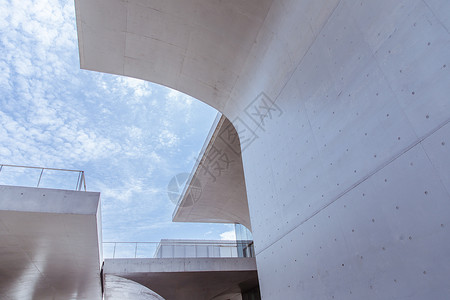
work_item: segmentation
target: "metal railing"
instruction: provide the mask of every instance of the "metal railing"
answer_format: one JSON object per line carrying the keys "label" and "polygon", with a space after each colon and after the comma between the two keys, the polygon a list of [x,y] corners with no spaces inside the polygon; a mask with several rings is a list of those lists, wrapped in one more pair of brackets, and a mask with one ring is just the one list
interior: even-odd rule
{"label": "metal railing", "polygon": [[248,249],[253,249],[253,241],[232,241],[182,240],[162,240],[159,242],[103,242],[103,258],[190,258],[203,257],[218,258],[243,257],[254,257],[254,251]]}
{"label": "metal railing", "polygon": [[156,249],[159,243],[160,242],[103,242],[103,258],[132,258],[153,257]]}
{"label": "metal railing", "polygon": [[[79,191],[86,190],[85,172],[80,170],[63,169],[39,167],[14,165],[4,164],[0,164],[0,184],[39,187],[49,187],[54,188],[55,183],[61,187],[68,184],[64,182],[61,182],[62,177],[60,173],[56,176],[48,174],[54,172],[64,172],[77,173],[77,178],[76,185],[74,190]],[[34,174],[26,174],[26,170],[35,170]],[[43,179],[45,179],[50,177],[49,183],[43,184]],[[10,167],[19,171],[13,172],[10,170],[7,172]],[[67,189],[73,189],[72,187]],[[69,179],[73,180],[74,178]]]}

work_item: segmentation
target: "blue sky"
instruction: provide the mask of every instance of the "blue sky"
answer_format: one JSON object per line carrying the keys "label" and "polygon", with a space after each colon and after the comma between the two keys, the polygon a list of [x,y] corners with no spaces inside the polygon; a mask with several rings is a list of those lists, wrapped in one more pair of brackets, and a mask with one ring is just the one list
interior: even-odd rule
{"label": "blue sky", "polygon": [[41,0],[36,1],[24,0],[10,1],[0,0],[0,163],[78,169],[85,171],[88,190],[102,192],[103,241],[158,241],[162,238],[218,239],[230,236],[233,226],[220,224],[204,224],[172,223],[171,218],[174,206],[167,196],[167,185],[172,177],[179,173],[190,172],[217,113],[214,109],[199,101],[173,90],[154,84],[134,79],[83,70],[79,66],[78,48],[73,1]]}

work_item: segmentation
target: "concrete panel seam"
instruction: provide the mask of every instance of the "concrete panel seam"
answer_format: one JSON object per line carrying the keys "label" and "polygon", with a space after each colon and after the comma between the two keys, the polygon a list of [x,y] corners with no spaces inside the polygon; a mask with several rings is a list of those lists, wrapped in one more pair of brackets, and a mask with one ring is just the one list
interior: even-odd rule
{"label": "concrete panel seam", "polygon": [[[324,205],[308,217],[290,229],[284,234],[266,246],[261,249],[255,249],[256,256],[257,256],[269,248],[290,233],[308,221],[349,192],[383,169],[389,165],[404,154],[423,142],[423,141],[443,127],[449,123],[450,123],[450,118],[449,118],[425,135],[415,141],[395,155],[390,159],[385,162],[368,174],[340,193],[333,199],[328,203]],[[425,150],[424,150],[427,157],[429,159],[427,154]]]}
{"label": "concrete panel seam", "polygon": [[[433,162],[430,158],[425,148],[421,142],[421,146],[425,154],[433,169],[439,178],[439,180],[443,188],[446,192],[449,197],[450,197],[450,192],[447,188],[440,175],[436,167]],[[428,139],[428,136],[427,137]]]}
{"label": "concrete panel seam", "polygon": [[[297,71],[299,67],[302,63],[307,54],[310,52],[311,47],[315,44],[318,37],[319,37],[323,30],[329,22],[330,18],[332,17],[336,10],[342,2],[342,0],[340,0],[333,9],[330,13],[326,21],[327,22],[324,22],[322,26],[312,41],[303,55],[299,62],[291,72],[291,73],[288,78],[280,89],[278,93],[274,98],[273,102],[270,107],[271,108],[275,105],[280,96],[287,85],[292,79],[292,78]],[[257,128],[262,128],[263,118],[257,125],[255,129],[255,132]],[[269,109],[266,114],[264,117],[269,113]],[[222,113],[226,116],[225,112]],[[311,27],[311,24],[308,25]],[[232,122],[235,120],[234,118]],[[244,168],[245,170],[245,165]]]}
{"label": "concrete panel seam", "polygon": [[448,33],[450,34],[449,28],[446,27],[446,26],[441,20],[435,13],[434,11],[428,4],[425,0],[422,0],[422,1],[424,4],[429,10],[433,15],[439,23],[447,32]]}
{"label": "concrete panel seam", "polygon": [[[296,67],[294,69],[289,77],[285,82],[285,83],[280,90],[278,94],[275,98],[273,102],[273,104],[275,104],[281,94],[286,87],[288,83],[292,80],[292,78],[297,71],[297,70],[302,63],[307,54],[310,52],[311,47],[315,44],[318,37],[319,37],[323,30],[329,22],[331,17],[333,16],[337,8],[341,5],[342,1],[343,0],[340,0],[328,16],[327,20],[323,24],[322,26],[308,47],[303,56],[300,60]],[[311,28],[311,24],[309,24],[310,26]]]}
{"label": "concrete panel seam", "polygon": [[[232,95],[236,86],[236,85],[238,78],[242,73],[247,63],[252,51],[252,47],[251,47],[247,54],[243,64],[242,65],[238,74],[239,74],[235,81],[232,88],[230,90],[230,95]],[[273,5],[273,0],[272,2],[269,9],[267,9],[267,11],[262,21],[258,31],[255,36],[255,40],[258,38],[263,28],[266,21],[268,15],[274,4]],[[231,97],[229,97],[224,104],[223,107],[226,107]],[[225,115],[225,113],[221,111],[218,111],[221,113]]]}
{"label": "concrete panel seam", "polygon": [[[374,49],[366,42],[365,42],[369,47],[369,48],[372,52],[372,57],[375,62],[377,67],[382,74],[382,75],[388,86],[393,95],[395,96],[394,99],[401,108],[402,106],[399,101],[399,97],[398,92],[393,89],[392,86],[391,82],[386,74],[384,69],[381,67],[380,62],[376,56],[376,52],[379,51]],[[418,136],[419,139],[423,140],[438,130],[448,122],[449,121],[444,121],[443,125],[439,126],[431,131],[432,132],[426,134],[421,137]],[[410,118],[402,107],[402,111],[409,125],[412,129],[417,136],[418,134],[414,128]],[[447,29],[437,17],[428,5],[425,3],[426,6],[439,23],[447,30]],[[422,0],[422,3],[426,1]],[[360,28],[358,26],[358,28],[361,32]]]}

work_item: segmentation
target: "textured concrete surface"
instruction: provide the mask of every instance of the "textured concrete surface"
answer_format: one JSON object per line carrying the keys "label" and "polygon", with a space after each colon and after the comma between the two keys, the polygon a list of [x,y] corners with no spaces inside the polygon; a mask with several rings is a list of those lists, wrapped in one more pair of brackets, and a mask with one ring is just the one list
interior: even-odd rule
{"label": "textured concrete surface", "polygon": [[0,186],[0,299],[101,299],[100,263],[102,260],[99,248],[101,237],[100,202],[99,193],[84,192],[8,186]]}
{"label": "textured concrete surface", "polygon": [[81,63],[83,68],[141,78],[173,87],[215,107],[231,121],[239,133],[252,230],[254,235],[262,297],[266,299],[446,299],[450,291],[446,280],[450,275],[449,265],[441,262],[450,260],[450,193],[449,179],[450,61],[450,2],[443,0],[358,1],[340,0],[228,1],[96,1],[76,0]]}
{"label": "textured concrete surface", "polygon": [[134,281],[117,276],[106,274],[104,277],[104,286],[105,290],[104,299],[107,300],[122,300],[126,299],[139,300],[165,300],[161,296],[151,290],[140,284]]}

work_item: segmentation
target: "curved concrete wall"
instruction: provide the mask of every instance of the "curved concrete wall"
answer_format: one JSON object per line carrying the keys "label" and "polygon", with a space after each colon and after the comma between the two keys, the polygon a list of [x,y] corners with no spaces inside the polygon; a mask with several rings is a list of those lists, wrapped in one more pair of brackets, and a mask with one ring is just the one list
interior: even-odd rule
{"label": "curved concrete wall", "polygon": [[[173,87],[192,95],[220,110],[232,121],[240,135],[246,184],[263,299],[445,299],[450,292],[447,280],[450,275],[450,267],[444,262],[450,259],[450,234],[449,229],[450,193],[450,124],[450,72],[450,2],[443,0],[358,1],[340,0],[325,1],[307,0],[265,1],[260,9],[257,0],[236,18],[236,6],[239,1],[191,1],[164,1],[163,7],[148,1],[129,1],[127,6],[143,4],[163,13],[167,7],[180,14],[190,32],[174,31],[189,40],[188,47],[178,56],[157,46],[157,50],[138,43],[148,39],[131,32],[130,8],[121,29],[100,30],[77,13],[82,67],[147,79]],[[111,40],[119,39],[125,52],[104,60],[99,64],[92,55],[111,48]],[[155,64],[130,63],[139,55]],[[91,2],[77,0],[77,9]],[[168,24],[161,32],[172,33]],[[116,58],[120,61],[115,69],[111,68]],[[166,68],[162,62],[179,65]],[[160,52],[169,56],[160,61]],[[204,22],[200,29],[192,24]],[[168,43],[170,37],[158,36],[164,40]],[[251,21],[242,23],[247,15]]]}
{"label": "curved concrete wall", "polygon": [[[449,82],[450,42],[448,16],[442,16],[443,9],[450,10],[446,1],[340,1],[318,32],[293,72],[283,74],[287,79],[280,90],[273,82],[273,90],[264,90],[271,85],[264,82],[252,93],[255,97],[260,90],[266,91],[277,107],[254,132],[259,137],[242,153],[263,299],[445,299],[450,291],[446,281],[450,274],[449,265],[440,263],[450,258],[449,210],[450,206],[449,162],[450,118]],[[288,36],[299,36],[293,29]]]}
{"label": "curved concrete wall", "polygon": [[187,182],[173,216],[173,222],[233,223],[242,224],[251,230],[251,226],[241,153],[239,137],[231,122],[222,115],[216,118],[208,138],[198,158],[190,177]]}

